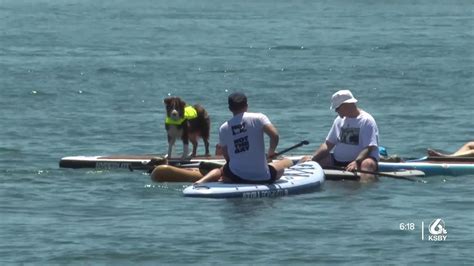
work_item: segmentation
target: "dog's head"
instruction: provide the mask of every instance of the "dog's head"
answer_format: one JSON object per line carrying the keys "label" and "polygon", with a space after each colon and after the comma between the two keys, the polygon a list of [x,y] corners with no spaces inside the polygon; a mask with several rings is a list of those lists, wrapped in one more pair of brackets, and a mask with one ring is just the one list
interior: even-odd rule
{"label": "dog's head", "polygon": [[173,120],[179,120],[184,118],[184,112],[186,104],[181,98],[177,97],[170,97],[163,100],[166,107],[167,117],[168,117]]}

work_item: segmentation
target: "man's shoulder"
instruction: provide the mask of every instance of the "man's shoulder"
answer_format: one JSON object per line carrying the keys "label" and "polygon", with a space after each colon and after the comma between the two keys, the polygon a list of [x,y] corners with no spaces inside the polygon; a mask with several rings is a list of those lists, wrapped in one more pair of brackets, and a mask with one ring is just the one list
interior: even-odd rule
{"label": "man's shoulder", "polygon": [[360,110],[360,116],[365,119],[375,121],[374,117],[371,114],[366,111],[362,110]]}
{"label": "man's shoulder", "polygon": [[247,119],[251,119],[260,120],[268,123],[269,121],[269,120],[268,116],[262,113],[258,113],[246,112],[244,118]]}
{"label": "man's shoulder", "polygon": [[339,115],[335,117],[333,121],[333,125],[336,125],[343,124],[344,120],[344,118],[339,116]]}
{"label": "man's shoulder", "polygon": [[260,117],[265,116],[266,118],[266,115],[262,113],[254,112],[246,112],[245,115],[245,117]]}
{"label": "man's shoulder", "polygon": [[375,126],[377,125],[375,120],[373,116],[369,113],[365,111],[361,110],[361,114],[360,119],[367,125],[371,125]]}
{"label": "man's shoulder", "polygon": [[227,120],[226,122],[222,123],[220,127],[219,128],[220,131],[227,129],[229,127],[228,122]]}

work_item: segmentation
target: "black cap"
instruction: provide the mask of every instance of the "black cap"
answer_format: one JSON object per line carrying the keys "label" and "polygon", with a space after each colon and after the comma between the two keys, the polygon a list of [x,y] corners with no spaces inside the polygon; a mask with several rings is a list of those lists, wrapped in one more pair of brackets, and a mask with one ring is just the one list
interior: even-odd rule
{"label": "black cap", "polygon": [[244,93],[238,92],[236,92],[229,95],[228,100],[229,108],[232,109],[237,109],[248,106],[247,105],[247,98]]}

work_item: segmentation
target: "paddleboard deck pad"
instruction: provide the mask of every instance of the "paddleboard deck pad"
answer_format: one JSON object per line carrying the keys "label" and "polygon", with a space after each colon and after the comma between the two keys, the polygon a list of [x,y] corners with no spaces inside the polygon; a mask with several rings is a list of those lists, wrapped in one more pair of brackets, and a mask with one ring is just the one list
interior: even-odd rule
{"label": "paddleboard deck pad", "polygon": [[253,198],[276,197],[312,192],[320,188],[324,182],[325,178],[323,170],[316,162],[307,162],[295,165],[285,170],[284,175],[274,183],[270,184],[240,184],[217,182],[212,182],[189,186],[183,190],[183,195],[187,197],[216,198]]}

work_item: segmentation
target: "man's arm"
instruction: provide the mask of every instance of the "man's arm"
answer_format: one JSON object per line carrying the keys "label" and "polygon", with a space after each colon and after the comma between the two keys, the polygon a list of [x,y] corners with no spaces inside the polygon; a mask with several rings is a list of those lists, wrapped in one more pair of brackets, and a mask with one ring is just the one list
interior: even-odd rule
{"label": "man's arm", "polygon": [[360,168],[362,161],[369,157],[372,151],[373,151],[379,148],[376,146],[368,146],[362,150],[354,161],[347,165],[346,170],[349,171],[354,171]]}
{"label": "man's arm", "polygon": [[359,163],[361,163],[364,159],[368,158],[371,153],[372,152],[377,149],[377,146],[369,146],[365,148],[360,152],[355,161]]}
{"label": "man's arm", "polygon": [[272,158],[275,154],[275,151],[277,146],[279,142],[279,135],[277,129],[271,124],[267,124],[263,126],[264,133],[268,135],[270,139],[270,143],[267,154],[268,158]]}
{"label": "man's arm", "polygon": [[323,159],[328,156],[330,152],[333,148],[336,145],[326,140],[325,142],[320,145],[320,146],[315,152],[311,158],[311,160],[318,162],[319,162]]}

